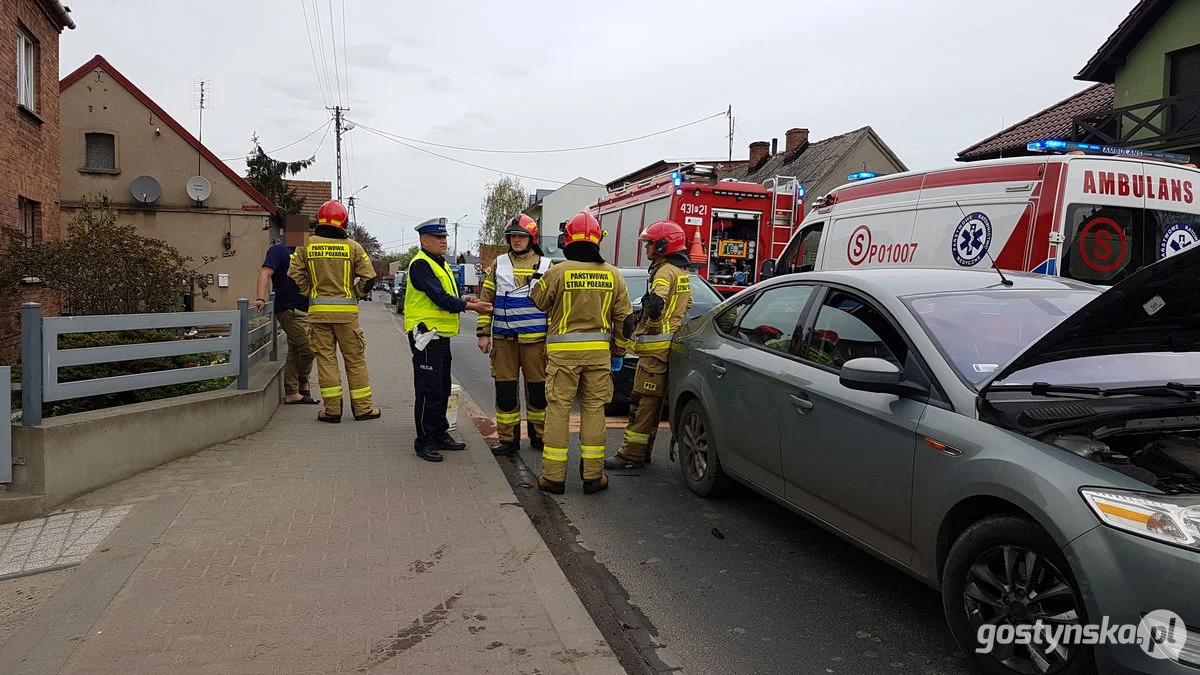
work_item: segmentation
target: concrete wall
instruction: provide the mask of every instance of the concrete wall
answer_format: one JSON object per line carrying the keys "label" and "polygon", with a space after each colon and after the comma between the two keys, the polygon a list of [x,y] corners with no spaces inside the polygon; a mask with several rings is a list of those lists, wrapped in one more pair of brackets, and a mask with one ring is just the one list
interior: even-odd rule
{"label": "concrete wall", "polygon": [[[584,178],[577,178],[545,197],[542,203],[542,212],[540,224],[540,232],[543,251],[548,256],[558,254],[556,243],[559,232],[558,228],[560,223],[569,219],[606,194],[607,190],[604,185]],[[615,237],[615,232],[609,234]]]}
{"label": "concrete wall", "polygon": [[[60,32],[36,0],[0,1],[0,71],[0,158],[0,224],[8,226],[19,222],[18,198],[22,197],[39,203],[37,223],[42,241],[56,240],[59,235],[59,164],[57,160],[60,129],[60,102],[58,81]],[[19,356],[19,303],[27,301],[41,302],[47,314],[58,314],[57,298],[50,294],[27,292],[23,288],[21,293],[5,293],[0,296],[0,363],[14,363]],[[36,117],[19,110],[17,105],[16,48],[19,26],[23,26],[39,44],[36,89]],[[0,256],[6,251],[7,239],[0,235]]]}
{"label": "concrete wall", "polygon": [[[36,505],[45,513],[80,495],[198,451],[263,429],[283,398],[282,369],[285,357],[282,348],[278,362],[261,361],[251,369],[249,390],[228,389],[45,419],[42,425],[31,427],[13,425],[13,458],[23,458],[24,466],[15,466],[11,495],[45,495]],[[22,511],[8,511],[0,501],[0,524],[30,516],[28,502]]]}
{"label": "concrete wall", "polygon": [[[254,200],[207,160],[200,159],[197,150],[160,120],[146,106],[99,67],[62,92],[61,183],[62,217],[64,226],[85,195],[106,192],[119,208],[119,222],[135,225],[142,236],[164,240],[192,259],[195,266],[200,266],[204,257],[224,256],[223,236],[231,233],[233,257],[222,257],[200,269],[217,280],[219,274],[229,274],[229,288],[210,288],[215,304],[197,299],[196,309],[232,309],[239,297],[254,298],[257,275],[269,244],[270,231],[263,231],[268,219]],[[116,170],[85,169],[85,133],[101,132],[115,135]],[[135,201],[129,189],[133,179],[143,175],[153,176],[161,185],[163,197],[148,207]],[[198,170],[212,184],[212,195],[200,209],[186,193],[186,183]]]}
{"label": "concrete wall", "polygon": [[1200,2],[1176,2],[1129,54],[1124,65],[1116,71],[1114,108],[1124,107],[1166,97],[1169,85],[1169,53],[1200,44]]}

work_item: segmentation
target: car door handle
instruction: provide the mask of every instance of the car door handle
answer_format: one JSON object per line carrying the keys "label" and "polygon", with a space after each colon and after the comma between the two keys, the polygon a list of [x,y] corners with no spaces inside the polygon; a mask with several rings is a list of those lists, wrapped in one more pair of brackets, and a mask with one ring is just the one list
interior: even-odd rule
{"label": "car door handle", "polygon": [[809,399],[790,393],[789,398],[792,403],[799,411],[804,412],[811,411],[814,407],[814,403]]}
{"label": "car door handle", "polygon": [[710,364],[710,368],[716,373],[718,378],[722,376],[727,373],[727,368],[721,365],[713,363],[715,364]]}

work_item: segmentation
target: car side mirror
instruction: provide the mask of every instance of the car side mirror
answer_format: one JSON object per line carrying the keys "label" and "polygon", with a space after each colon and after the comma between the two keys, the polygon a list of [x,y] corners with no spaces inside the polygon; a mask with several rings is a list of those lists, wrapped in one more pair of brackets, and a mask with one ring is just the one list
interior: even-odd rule
{"label": "car side mirror", "polygon": [[760,269],[760,279],[766,279],[775,276],[776,268],[776,261],[772,259],[767,259],[762,262]]}
{"label": "car side mirror", "polygon": [[863,357],[847,361],[842,367],[839,379],[841,385],[849,389],[874,393],[893,394],[899,396],[916,396],[929,393],[921,386],[910,382],[905,382],[903,370],[895,363],[876,357]]}

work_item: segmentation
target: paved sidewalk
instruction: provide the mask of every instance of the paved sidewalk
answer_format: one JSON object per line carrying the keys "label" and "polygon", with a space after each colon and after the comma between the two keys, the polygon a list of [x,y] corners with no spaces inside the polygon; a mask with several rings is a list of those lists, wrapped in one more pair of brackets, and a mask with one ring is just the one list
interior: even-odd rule
{"label": "paved sidewalk", "polygon": [[325,425],[314,420],[319,406],[281,406],[264,431],[190,456],[80,498],[62,510],[72,512],[132,506],[112,531],[29,621],[0,647],[0,669],[6,673],[325,673],[350,672],[480,673],[624,673],[520,506],[479,434],[463,413],[457,433],[470,446],[439,464],[425,463],[413,454],[411,365],[407,343],[386,303],[362,303],[361,321],[367,336],[371,383],[382,420]]}

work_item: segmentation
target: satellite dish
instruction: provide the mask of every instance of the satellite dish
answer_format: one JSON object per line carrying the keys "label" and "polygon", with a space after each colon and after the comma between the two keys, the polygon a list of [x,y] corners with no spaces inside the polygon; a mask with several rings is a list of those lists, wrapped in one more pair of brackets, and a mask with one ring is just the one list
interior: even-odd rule
{"label": "satellite dish", "polygon": [[209,181],[202,176],[194,176],[187,181],[186,190],[188,195],[193,199],[201,203],[211,196],[211,185]]}
{"label": "satellite dish", "polygon": [[161,186],[157,180],[151,176],[143,175],[133,180],[130,186],[130,190],[133,198],[139,202],[146,204],[150,204],[156,202],[161,196]]}

